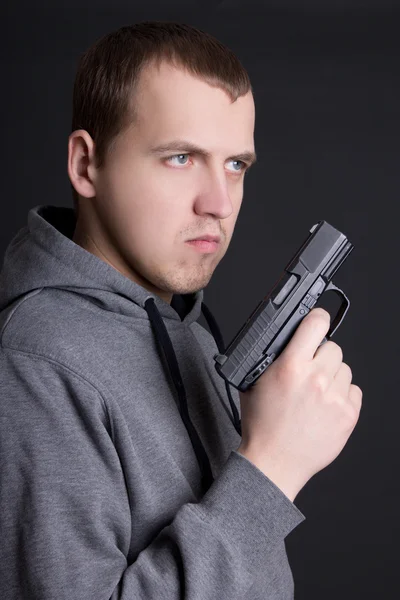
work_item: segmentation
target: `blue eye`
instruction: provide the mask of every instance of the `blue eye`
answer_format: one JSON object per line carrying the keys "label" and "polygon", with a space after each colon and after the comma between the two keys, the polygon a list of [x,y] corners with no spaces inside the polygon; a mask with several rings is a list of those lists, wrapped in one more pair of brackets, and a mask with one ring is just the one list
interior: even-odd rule
{"label": "blue eye", "polygon": [[178,154],[180,155],[175,155],[168,158],[169,161],[172,161],[173,159],[177,159],[179,160],[178,164],[181,165],[183,165],[187,163],[185,162],[180,162],[180,159],[182,159],[182,157],[187,157],[190,155],[186,154]]}
{"label": "blue eye", "polygon": [[[184,153],[180,154],[171,156],[166,159],[169,162],[173,163],[174,160],[176,165],[184,166],[188,164],[188,159],[190,155],[189,153]],[[240,160],[232,160],[229,162],[236,164],[238,168],[229,169],[231,172],[240,173],[244,171],[246,167],[246,163]]]}
{"label": "blue eye", "polygon": [[239,173],[244,170],[244,169],[246,165],[247,164],[242,161],[238,160],[233,160],[229,162],[235,163],[239,165],[239,169],[233,169],[234,172],[238,172]]}

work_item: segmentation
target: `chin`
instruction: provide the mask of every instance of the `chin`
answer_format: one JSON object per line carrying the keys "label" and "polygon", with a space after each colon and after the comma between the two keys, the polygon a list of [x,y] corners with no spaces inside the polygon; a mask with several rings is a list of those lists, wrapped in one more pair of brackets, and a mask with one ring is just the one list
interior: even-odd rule
{"label": "chin", "polygon": [[173,294],[192,294],[196,293],[204,288],[208,284],[208,280],[204,285],[200,284],[195,285],[195,284],[182,285],[176,286],[176,285],[166,290],[164,291],[166,291]]}
{"label": "chin", "polygon": [[197,292],[205,288],[208,284],[211,278],[212,273],[206,276],[200,277],[190,277],[185,280],[164,282],[164,286],[160,287],[165,291],[174,294],[192,294]]}

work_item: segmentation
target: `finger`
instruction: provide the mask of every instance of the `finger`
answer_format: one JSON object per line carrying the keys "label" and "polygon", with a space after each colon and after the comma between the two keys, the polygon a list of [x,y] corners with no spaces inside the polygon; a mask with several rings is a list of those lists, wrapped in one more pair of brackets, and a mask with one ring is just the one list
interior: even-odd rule
{"label": "finger", "polygon": [[313,361],[317,369],[321,370],[327,374],[328,374],[332,380],[337,374],[342,364],[343,354],[341,347],[334,342],[329,340],[317,348]]}
{"label": "finger", "polygon": [[349,392],[348,396],[349,400],[355,408],[359,411],[361,410],[363,393],[360,387],[354,384],[350,384]]}
{"label": "finger", "polygon": [[302,355],[305,360],[312,360],[318,347],[328,331],[330,326],[330,314],[325,310],[320,307],[311,310],[307,316],[302,320],[284,351],[287,356],[294,355],[298,356]]}
{"label": "finger", "polygon": [[342,394],[348,398],[349,394],[352,378],[352,372],[350,367],[345,363],[341,363],[340,367],[336,374],[332,385]]}

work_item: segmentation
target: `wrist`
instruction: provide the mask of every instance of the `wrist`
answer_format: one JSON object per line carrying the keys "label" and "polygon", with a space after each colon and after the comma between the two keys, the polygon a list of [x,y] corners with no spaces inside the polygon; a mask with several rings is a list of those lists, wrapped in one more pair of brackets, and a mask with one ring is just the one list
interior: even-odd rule
{"label": "wrist", "polygon": [[291,470],[286,467],[283,463],[267,455],[265,452],[262,454],[249,447],[247,447],[241,444],[237,450],[237,452],[241,454],[262,472],[267,477],[293,502],[295,498],[306,482],[301,483],[298,477],[293,474]]}

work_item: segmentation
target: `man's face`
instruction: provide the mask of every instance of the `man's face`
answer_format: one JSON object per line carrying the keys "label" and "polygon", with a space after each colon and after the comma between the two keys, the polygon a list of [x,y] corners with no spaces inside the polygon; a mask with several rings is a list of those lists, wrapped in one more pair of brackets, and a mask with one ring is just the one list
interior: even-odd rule
{"label": "man's face", "polygon": [[[254,128],[255,110],[251,92],[233,102],[222,89],[212,87],[182,70],[163,62],[158,70],[155,66],[147,67],[142,73],[138,89],[134,97],[136,117],[132,126],[121,134],[112,153],[108,156],[105,168],[96,172],[94,182],[96,193],[93,203],[96,219],[101,226],[96,233],[96,245],[112,265],[139,284],[170,302],[173,294],[190,293],[205,287],[228,248],[242,201],[245,164],[235,156],[254,152]],[[204,234],[219,235],[221,239],[216,251],[207,253],[186,242]],[[207,151],[207,156],[192,150],[189,144]]]}

